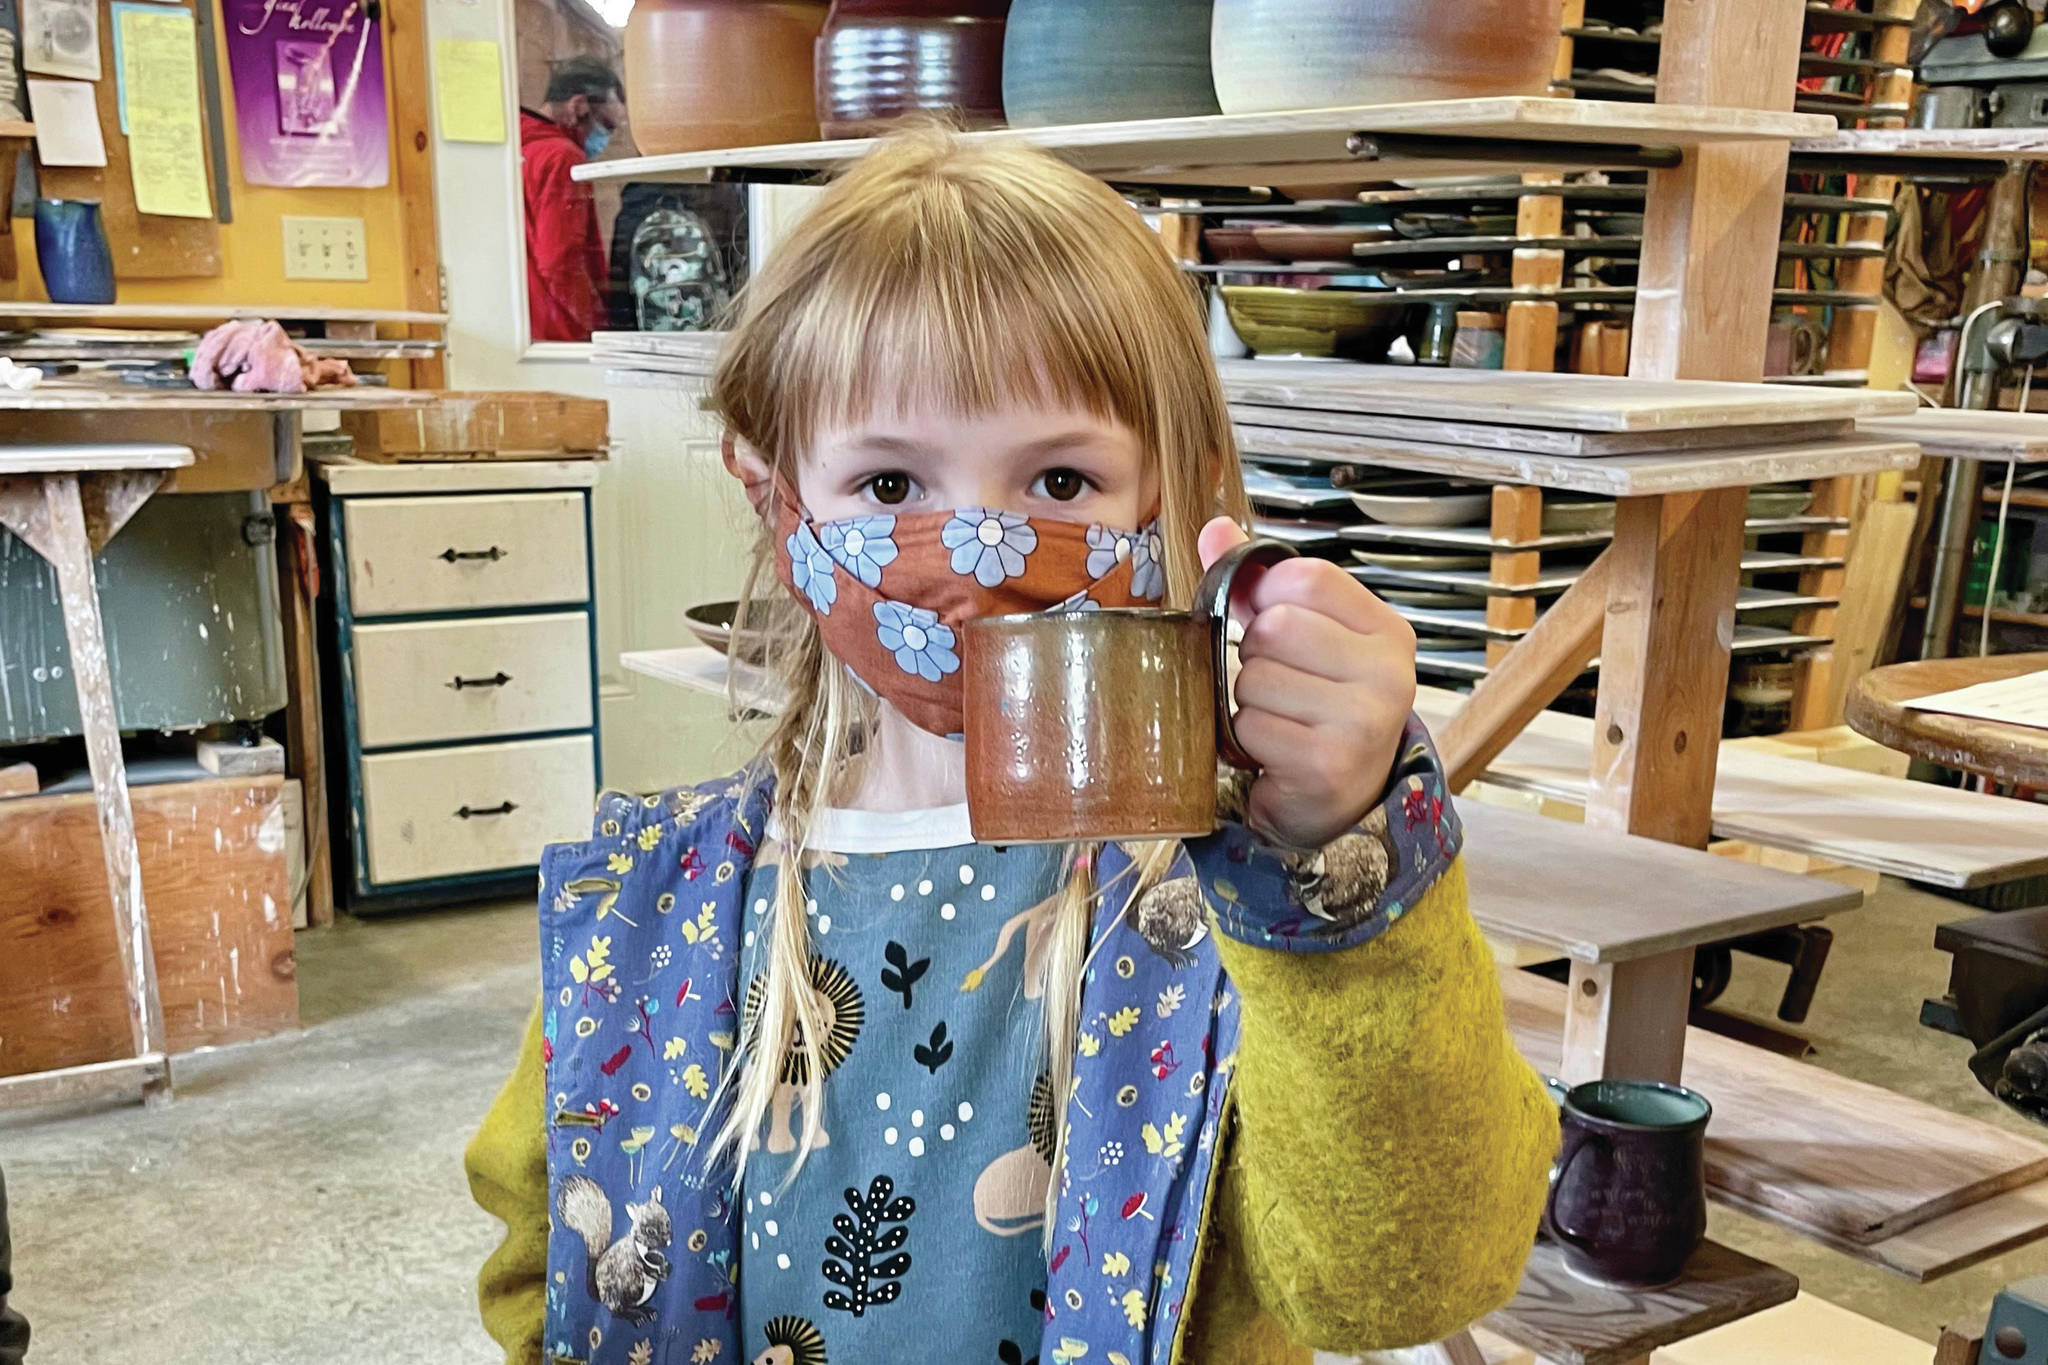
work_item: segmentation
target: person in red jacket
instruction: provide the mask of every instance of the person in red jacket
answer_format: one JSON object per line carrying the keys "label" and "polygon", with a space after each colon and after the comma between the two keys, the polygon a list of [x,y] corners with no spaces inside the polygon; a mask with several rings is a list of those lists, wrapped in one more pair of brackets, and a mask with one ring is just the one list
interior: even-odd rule
{"label": "person in red jacket", "polygon": [[626,113],[623,88],[617,73],[599,58],[578,55],[552,68],[542,108],[520,110],[530,331],[534,341],[586,341],[605,319],[606,259],[590,187],[572,179],[571,169],[601,154]]}

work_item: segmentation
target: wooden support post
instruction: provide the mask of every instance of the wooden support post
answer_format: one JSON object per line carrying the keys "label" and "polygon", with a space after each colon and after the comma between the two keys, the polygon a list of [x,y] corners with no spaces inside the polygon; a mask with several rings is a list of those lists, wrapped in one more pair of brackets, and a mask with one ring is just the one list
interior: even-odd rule
{"label": "wooden support post", "polygon": [[[425,0],[384,0],[383,13],[389,47],[390,81],[395,90],[414,92],[415,97],[396,99],[394,179],[400,193],[406,309],[433,312],[444,311],[437,229],[430,105],[423,93],[431,87]],[[444,355],[409,362],[411,388],[440,388],[446,384]],[[401,329],[406,336],[444,341],[444,327],[414,325]]]}
{"label": "wooden support post", "polygon": [[[1560,308],[1554,301],[1522,300],[1509,303],[1506,317],[1503,368],[1512,371],[1554,371],[1560,319]],[[1556,290],[1563,281],[1564,252],[1553,248],[1516,248],[1512,257],[1511,282],[1517,289]],[[1525,195],[1518,200],[1516,235],[1521,238],[1553,238],[1563,234],[1563,199],[1549,195]],[[1524,184],[1561,183],[1562,175],[1555,172],[1536,172],[1523,175]]]}
{"label": "wooden support post", "polygon": [[[131,1037],[138,1060],[162,1052],[165,1030],[113,690],[92,561],[93,547],[78,473],[57,473],[21,477],[0,490],[0,522],[51,564],[57,584],[100,827],[102,852],[125,979]],[[102,507],[126,509],[101,519],[107,532],[138,505],[136,474],[123,471],[119,493],[100,491],[93,500]],[[153,1103],[169,1098],[170,1079],[167,1067],[143,1071],[143,1097]],[[138,476],[152,487],[164,477],[156,471]]]}
{"label": "wooden support post", "polygon": [[[1490,535],[1496,541],[1528,542],[1540,536],[1542,524],[1542,490],[1534,487],[1498,485],[1492,489]],[[1489,629],[1527,631],[1537,620],[1537,604],[1533,597],[1494,594],[1487,597],[1486,620]],[[1536,582],[1540,573],[1540,551],[1495,551],[1491,555],[1490,580],[1495,586],[1526,586]],[[1489,639],[1486,650],[1488,666],[1498,664],[1512,647],[1510,642]]]}
{"label": "wooden support post", "polygon": [[1692,950],[1687,948],[1629,961],[1601,964],[1571,963],[1561,1073],[1567,1085],[1605,1078],[1679,1082],[1692,980]]}
{"label": "wooden support post", "polygon": [[1595,752],[1586,822],[1703,849],[1708,841],[1714,776],[1726,695],[1747,490],[1738,487],[1660,497],[1622,499],[1618,508],[1601,657]]}
{"label": "wooden support post", "polygon": [[280,504],[275,509],[281,524],[278,538],[281,612],[284,625],[287,703],[286,740],[288,771],[301,782],[302,795],[308,928],[332,925],[335,907],[329,831],[316,618],[318,572],[311,505],[305,503]]}
{"label": "wooden support post", "polygon": [[[1854,475],[1816,481],[1812,514],[1846,519],[1847,525],[1808,531],[1802,541],[1803,554],[1841,560],[1841,566],[1805,570],[1799,580],[1802,595],[1842,599],[1848,579],[1848,561],[1853,552],[1856,526],[1868,497],[1871,481]],[[1824,729],[1842,722],[1834,681],[1835,654],[1832,644],[1803,654],[1796,663],[1790,727],[1795,730]],[[1797,633],[1833,638],[1839,605],[1802,608],[1792,626]]]}

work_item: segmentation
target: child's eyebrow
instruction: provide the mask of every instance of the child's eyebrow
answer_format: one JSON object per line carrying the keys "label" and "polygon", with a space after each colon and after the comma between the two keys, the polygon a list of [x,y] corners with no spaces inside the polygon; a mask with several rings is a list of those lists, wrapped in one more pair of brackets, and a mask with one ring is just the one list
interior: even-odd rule
{"label": "child's eyebrow", "polygon": [[1104,443],[1104,432],[1083,427],[1039,438],[1016,448],[1018,454],[1029,456],[1042,456],[1071,450],[1099,447]]}

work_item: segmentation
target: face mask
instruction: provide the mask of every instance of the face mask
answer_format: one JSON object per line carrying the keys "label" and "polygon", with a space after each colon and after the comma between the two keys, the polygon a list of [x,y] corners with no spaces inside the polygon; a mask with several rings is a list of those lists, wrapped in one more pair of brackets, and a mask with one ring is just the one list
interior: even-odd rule
{"label": "face mask", "polygon": [[601,123],[594,123],[592,127],[586,134],[582,144],[587,156],[594,159],[602,155],[608,146],[613,132]]}
{"label": "face mask", "polygon": [[778,576],[818,623],[826,649],[863,683],[922,729],[944,736],[958,736],[963,728],[959,625],[977,617],[1029,612],[1078,611],[1157,604],[1164,596],[1163,546],[1155,522],[1131,531],[976,508],[903,515],[880,513],[822,523],[810,522],[785,482],[778,491]]}

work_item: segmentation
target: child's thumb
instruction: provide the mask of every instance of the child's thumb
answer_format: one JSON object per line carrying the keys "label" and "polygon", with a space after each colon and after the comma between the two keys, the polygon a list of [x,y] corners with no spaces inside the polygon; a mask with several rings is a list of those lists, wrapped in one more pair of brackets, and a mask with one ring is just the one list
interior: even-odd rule
{"label": "child's thumb", "polygon": [[1245,531],[1233,520],[1223,515],[1210,520],[1203,528],[1198,538],[1198,554],[1204,571],[1231,548],[1250,539]]}

